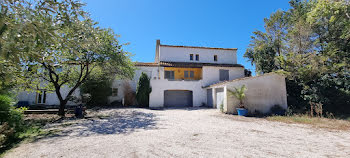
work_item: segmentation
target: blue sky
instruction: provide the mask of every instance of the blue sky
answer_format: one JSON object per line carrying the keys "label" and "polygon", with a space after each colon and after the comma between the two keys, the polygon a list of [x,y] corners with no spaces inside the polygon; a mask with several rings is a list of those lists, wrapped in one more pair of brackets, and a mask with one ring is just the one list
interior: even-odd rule
{"label": "blue sky", "polygon": [[286,10],[290,8],[288,0],[213,0],[82,0],[88,5],[84,8],[90,13],[92,18],[99,23],[100,26],[111,28],[122,37],[118,39],[123,43],[131,43],[123,49],[135,55],[132,57],[133,61],[146,62],[153,62],[154,60],[156,39],[160,39],[162,44],[215,47],[230,48],[238,48],[238,63],[243,65],[254,72],[255,68],[247,60],[243,55],[249,43],[253,31],[258,30],[263,30],[263,19],[279,9]]}

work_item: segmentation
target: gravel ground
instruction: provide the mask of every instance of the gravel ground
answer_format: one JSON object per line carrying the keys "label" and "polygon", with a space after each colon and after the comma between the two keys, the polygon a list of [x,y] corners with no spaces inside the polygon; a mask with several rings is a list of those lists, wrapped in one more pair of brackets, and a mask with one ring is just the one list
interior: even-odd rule
{"label": "gravel ground", "polygon": [[55,130],[56,134],[42,138],[30,143],[22,143],[16,148],[7,153],[4,157],[30,157],[34,158],[45,157],[53,158],[58,157],[94,157],[98,158],[105,157],[348,157],[350,154],[350,131],[333,131],[308,127],[303,125],[288,124],[276,122],[271,122],[264,119],[254,118],[247,118],[236,116],[220,114],[216,109],[173,109],[161,110],[131,109],[105,109],[94,113],[90,113],[91,118],[76,120],[66,120],[62,122],[48,125],[46,130]]}

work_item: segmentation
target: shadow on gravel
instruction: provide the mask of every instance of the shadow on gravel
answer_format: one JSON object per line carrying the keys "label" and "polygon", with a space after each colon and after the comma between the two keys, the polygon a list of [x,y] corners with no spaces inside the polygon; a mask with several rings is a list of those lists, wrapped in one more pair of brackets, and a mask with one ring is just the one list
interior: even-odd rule
{"label": "shadow on gravel", "polygon": [[132,112],[119,112],[112,115],[107,118],[103,119],[89,119],[85,122],[78,125],[81,126],[86,127],[86,129],[82,129],[79,133],[78,136],[88,136],[92,134],[127,134],[132,132],[138,129],[154,129],[156,128],[155,115],[151,113],[147,113],[135,111],[130,111]]}
{"label": "shadow on gravel", "polygon": [[97,116],[83,119],[79,119],[63,120],[62,122],[50,125],[47,129],[53,132],[48,135],[44,135],[34,140],[35,141],[42,139],[52,138],[69,137],[85,137],[93,135],[99,135],[122,134],[129,134],[139,129],[148,130],[154,129],[158,129],[157,124],[155,117],[157,117],[152,113],[148,113],[132,110],[123,111],[113,112],[112,114],[104,116]]}

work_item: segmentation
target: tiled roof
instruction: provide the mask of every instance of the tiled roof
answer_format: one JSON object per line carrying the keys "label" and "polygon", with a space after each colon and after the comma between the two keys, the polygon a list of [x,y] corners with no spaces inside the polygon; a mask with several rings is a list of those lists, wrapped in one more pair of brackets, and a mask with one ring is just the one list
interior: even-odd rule
{"label": "tiled roof", "polygon": [[238,81],[243,80],[252,79],[265,76],[274,75],[279,75],[283,76],[283,75],[273,72],[269,72],[271,73],[267,73],[262,75],[247,77],[240,78],[227,81],[225,81],[213,84],[203,87],[204,88],[209,88],[217,86],[224,85],[224,84]]}
{"label": "tiled roof", "polygon": [[196,68],[200,68],[204,66],[208,66],[225,67],[242,67],[243,69],[243,66],[239,64],[226,64],[208,63],[200,63],[182,62],[168,62],[162,61],[158,63],[151,63],[135,62],[135,66],[145,66],[150,67],[155,66],[172,67],[187,67]]}
{"label": "tiled roof", "polygon": [[227,50],[237,50],[237,48],[222,48],[208,47],[193,46],[185,46],[171,45],[162,45],[162,44],[159,46],[172,47],[176,47],[189,48],[193,48],[208,49],[212,49]]}
{"label": "tiled roof", "polygon": [[239,64],[225,64],[209,63],[199,63],[183,62],[169,62],[161,61],[160,64],[160,66],[169,67],[199,67],[208,66],[225,67],[242,67],[243,69],[243,66]]}
{"label": "tiled roof", "polygon": [[157,63],[153,63],[155,62],[151,63],[137,62],[133,63],[136,65],[134,66],[146,66],[150,67],[155,66],[159,66],[159,64]]}

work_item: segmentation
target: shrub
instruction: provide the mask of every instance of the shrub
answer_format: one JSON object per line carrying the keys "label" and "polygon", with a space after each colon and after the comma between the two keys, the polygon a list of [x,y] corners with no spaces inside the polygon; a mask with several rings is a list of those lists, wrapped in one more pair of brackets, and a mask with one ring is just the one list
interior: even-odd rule
{"label": "shrub", "polygon": [[274,106],[270,108],[270,113],[276,115],[285,115],[286,111],[287,110],[283,109],[280,105],[274,105]]}
{"label": "shrub", "polygon": [[150,79],[146,74],[142,72],[142,73],[139,80],[136,93],[136,98],[138,102],[139,106],[144,107],[149,107],[149,94],[151,93],[152,89],[150,85]]}
{"label": "shrub", "polygon": [[90,79],[85,82],[80,88],[81,93],[82,97],[84,94],[90,94],[90,97],[86,103],[87,106],[104,106],[108,104],[108,96],[112,95],[111,94],[111,82],[109,78],[104,78],[100,79]]}
{"label": "shrub", "polygon": [[220,110],[223,114],[224,112],[224,106],[223,101],[220,105]]}
{"label": "shrub", "polygon": [[23,131],[24,130],[23,117],[23,112],[25,108],[16,109],[15,107],[11,105],[12,103],[12,98],[6,95],[0,95],[0,144],[0,148],[6,147],[9,144],[14,141],[19,137],[19,133]]}
{"label": "shrub", "polygon": [[245,92],[247,89],[245,85],[242,85],[241,88],[238,88],[234,87],[234,90],[228,90],[228,93],[233,96],[237,98],[239,101],[239,106],[237,107],[241,108],[245,108],[243,102],[244,98],[246,97]]}

